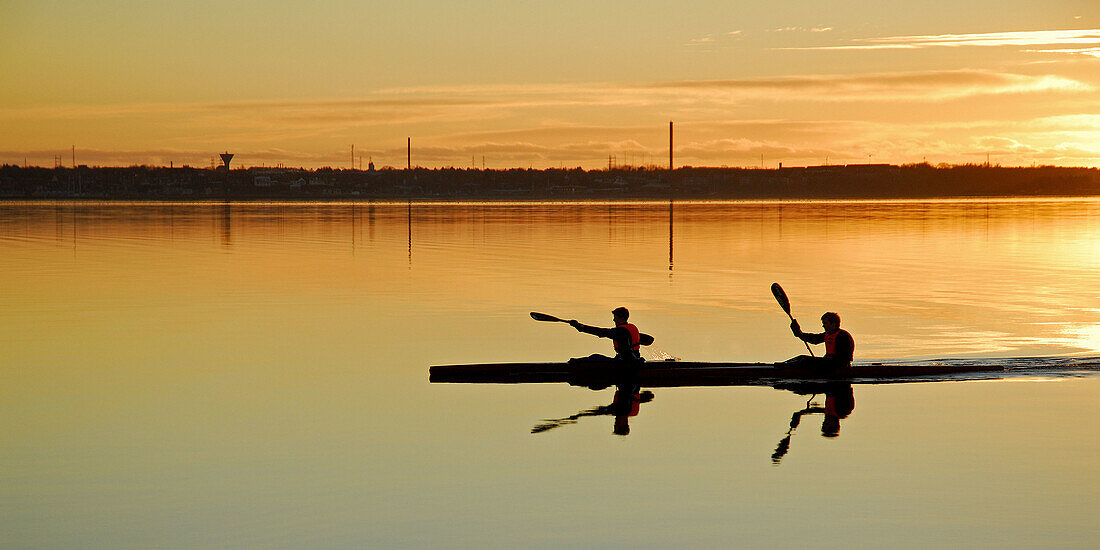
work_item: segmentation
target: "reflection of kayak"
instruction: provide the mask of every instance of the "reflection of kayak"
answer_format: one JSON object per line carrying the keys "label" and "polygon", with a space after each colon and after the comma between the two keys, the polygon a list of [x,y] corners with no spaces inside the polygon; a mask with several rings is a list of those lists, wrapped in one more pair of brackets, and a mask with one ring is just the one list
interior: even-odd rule
{"label": "reflection of kayak", "polygon": [[578,385],[585,385],[627,375],[638,384],[645,387],[704,385],[718,385],[789,380],[843,380],[868,382],[1002,371],[1003,367],[995,365],[954,365],[932,364],[921,365],[859,364],[832,373],[823,373],[803,367],[781,363],[680,362],[676,361],[648,362],[633,366],[614,360],[581,361],[550,363],[502,363],[430,366],[430,382],[447,383],[541,383],[566,382]]}

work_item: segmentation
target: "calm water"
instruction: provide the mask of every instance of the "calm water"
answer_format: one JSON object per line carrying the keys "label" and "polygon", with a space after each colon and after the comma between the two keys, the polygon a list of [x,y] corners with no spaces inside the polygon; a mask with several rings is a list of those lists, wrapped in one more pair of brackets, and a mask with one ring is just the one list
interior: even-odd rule
{"label": "calm water", "polygon": [[[162,205],[0,204],[0,547],[13,548],[423,548],[428,547],[1093,548],[1100,546],[1100,418],[1093,409],[1100,387],[1097,370],[1041,366],[1100,356],[1100,200],[1020,201],[526,205]],[[855,407],[835,438],[821,437],[822,414],[804,415],[780,461],[771,460],[795,413],[812,397],[769,387],[655,388],[625,437],[612,434],[613,418],[598,414],[614,393],[560,385],[428,384],[429,364],[553,360],[608,351],[610,345],[560,324],[532,322],[530,310],[607,325],[612,307],[624,304],[664,352],[691,360],[777,361],[804,352],[767,288],[780,281],[806,329],[826,310],[836,310],[857,340],[857,360],[1017,358],[1015,375],[997,379],[854,386]],[[558,427],[531,433],[551,419]]]}

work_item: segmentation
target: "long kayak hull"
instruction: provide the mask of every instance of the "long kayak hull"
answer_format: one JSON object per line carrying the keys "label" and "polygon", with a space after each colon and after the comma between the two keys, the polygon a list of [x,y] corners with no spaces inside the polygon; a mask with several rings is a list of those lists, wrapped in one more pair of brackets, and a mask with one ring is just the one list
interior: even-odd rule
{"label": "long kayak hull", "polygon": [[858,364],[845,369],[825,373],[812,369],[781,363],[674,362],[650,362],[634,365],[612,360],[547,363],[502,363],[432,366],[429,370],[429,381],[435,383],[569,383],[575,385],[606,385],[620,379],[628,379],[641,386],[656,387],[711,385],[730,385],[792,380],[821,380],[880,381],[952,376],[1003,371],[1003,367],[995,365],[951,365],[935,364],[913,365],[878,364]]}

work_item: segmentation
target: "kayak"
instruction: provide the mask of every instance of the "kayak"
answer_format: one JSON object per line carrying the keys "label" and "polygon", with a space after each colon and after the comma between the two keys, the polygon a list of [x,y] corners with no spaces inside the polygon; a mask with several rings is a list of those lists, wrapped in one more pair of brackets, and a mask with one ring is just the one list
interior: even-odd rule
{"label": "kayak", "polygon": [[784,363],[752,363],[661,361],[628,364],[615,360],[584,360],[580,361],[543,363],[497,363],[430,366],[429,381],[433,383],[569,383],[575,385],[605,385],[619,379],[630,379],[633,383],[646,387],[659,387],[764,383],[779,381],[814,381],[818,380],[851,381],[870,383],[930,377],[947,377],[959,375],[1004,371],[1003,367],[998,365],[894,364],[870,363],[853,365],[847,368],[825,373],[808,368]]}

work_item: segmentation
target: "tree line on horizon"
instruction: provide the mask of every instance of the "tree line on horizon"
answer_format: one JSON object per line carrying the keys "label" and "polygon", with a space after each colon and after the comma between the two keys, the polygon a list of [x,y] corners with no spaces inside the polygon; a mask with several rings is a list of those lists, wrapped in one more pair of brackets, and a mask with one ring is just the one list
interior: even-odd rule
{"label": "tree line on horizon", "polygon": [[545,200],[640,199],[807,199],[916,198],[1002,196],[1100,196],[1100,169],[1055,166],[1013,167],[979,164],[933,166],[923,163],[903,165],[872,164],[771,168],[682,167],[673,170],[628,167],[594,170],[576,168],[524,169],[428,168],[365,170],[325,168],[240,168],[231,170],[188,167],[42,167],[0,166],[0,199],[183,200],[338,199],[391,200],[487,200],[510,199]]}

